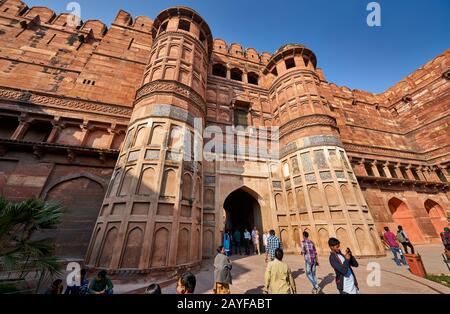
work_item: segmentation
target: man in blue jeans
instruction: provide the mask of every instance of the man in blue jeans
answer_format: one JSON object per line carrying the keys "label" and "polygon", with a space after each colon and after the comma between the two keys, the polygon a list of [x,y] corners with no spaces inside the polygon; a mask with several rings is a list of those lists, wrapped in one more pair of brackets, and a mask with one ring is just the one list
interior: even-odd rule
{"label": "man in blue jeans", "polygon": [[[401,263],[402,262],[405,265],[407,265],[407,262],[401,250],[396,238],[396,235],[390,231],[388,227],[384,227],[385,232],[383,234],[383,238],[390,248],[393,254],[395,263],[399,266],[401,266]],[[397,254],[401,255],[401,262],[400,263],[400,261]]]}
{"label": "man in blue jeans", "polygon": [[305,270],[307,278],[309,279],[313,286],[312,293],[316,294],[321,290],[317,282],[316,272],[316,268],[319,264],[318,263],[317,252],[314,243],[309,239],[309,235],[306,231],[302,233],[304,238],[302,242],[302,255],[304,255],[305,261]]}

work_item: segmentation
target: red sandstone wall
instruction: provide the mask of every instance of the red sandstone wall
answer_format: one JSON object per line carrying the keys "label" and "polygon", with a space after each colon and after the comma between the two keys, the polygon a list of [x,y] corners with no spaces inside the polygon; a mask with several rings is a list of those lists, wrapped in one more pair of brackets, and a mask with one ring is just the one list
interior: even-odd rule
{"label": "red sandstone wall", "polygon": [[64,96],[75,97],[125,106],[132,106],[136,89],[140,84],[145,66],[150,50],[152,21],[145,17],[139,17],[134,21],[128,13],[121,10],[109,30],[101,21],[86,20],[79,29],[65,25],[67,14],[58,15],[46,8],[27,8],[21,1],[8,0],[0,8],[0,72],[0,86],[41,91]]}
{"label": "red sandstone wall", "polygon": [[55,238],[56,253],[60,256],[71,260],[84,258],[91,233],[93,228],[112,173],[114,164],[110,161],[104,164],[95,159],[79,157],[76,161],[69,163],[65,157],[49,154],[38,160],[32,157],[31,153],[11,152],[0,155],[0,193],[9,200],[20,201],[34,197],[41,197],[47,200],[56,201],[63,205],[64,209],[62,221],[58,229],[47,235]]}

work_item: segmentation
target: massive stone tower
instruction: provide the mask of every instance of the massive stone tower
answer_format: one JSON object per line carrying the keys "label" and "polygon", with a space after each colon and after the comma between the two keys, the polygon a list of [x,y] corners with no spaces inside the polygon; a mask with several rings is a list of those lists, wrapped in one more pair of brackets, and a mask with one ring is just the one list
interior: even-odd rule
{"label": "massive stone tower", "polygon": [[262,72],[273,81],[269,93],[275,124],[280,126],[280,150],[282,184],[275,196],[277,219],[283,241],[290,247],[288,234],[292,234],[295,242],[300,242],[299,229],[289,230],[294,221],[300,221],[301,230],[309,232],[318,243],[322,252],[327,251],[327,242],[330,236],[338,237],[341,241],[343,248],[351,247],[356,255],[379,255],[381,251],[380,240],[374,227],[374,223],[348,159],[341,140],[338,126],[330,105],[321,89],[321,71],[316,69],[317,61],[313,52],[302,45],[290,44],[282,47],[275,52]]}
{"label": "massive stone tower", "polygon": [[144,74],[142,86],[137,92],[133,112],[122,149],[95,227],[86,259],[88,265],[111,269],[163,270],[182,266],[189,267],[201,262],[203,169],[201,161],[195,157],[194,146],[202,148],[201,134],[204,123],[206,106],[205,101],[207,71],[212,50],[212,34],[206,22],[193,10],[182,7],[173,7],[160,13],[153,23],[151,56]]}

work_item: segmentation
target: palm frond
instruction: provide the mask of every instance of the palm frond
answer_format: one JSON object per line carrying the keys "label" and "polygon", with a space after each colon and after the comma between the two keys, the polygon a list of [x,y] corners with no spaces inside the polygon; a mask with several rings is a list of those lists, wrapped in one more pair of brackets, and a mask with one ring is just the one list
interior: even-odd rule
{"label": "palm frond", "polygon": [[54,276],[59,274],[59,267],[57,260],[54,256],[54,247],[51,239],[37,239],[33,236],[38,233],[42,235],[44,231],[56,228],[61,221],[63,208],[60,204],[52,202],[47,202],[36,198],[30,199],[20,202],[9,202],[0,196],[0,261],[3,267],[9,270],[23,270],[32,268],[44,275]]}

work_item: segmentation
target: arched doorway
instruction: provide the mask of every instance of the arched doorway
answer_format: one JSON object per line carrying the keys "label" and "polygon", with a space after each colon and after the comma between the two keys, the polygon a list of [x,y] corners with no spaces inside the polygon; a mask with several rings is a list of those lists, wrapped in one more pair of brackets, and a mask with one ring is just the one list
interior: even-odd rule
{"label": "arched doorway", "polygon": [[436,230],[437,234],[441,234],[439,233],[442,232],[445,227],[448,227],[448,220],[446,216],[443,208],[436,202],[428,199],[424,204],[431,221],[433,225]]}
{"label": "arched doorway", "polygon": [[105,193],[103,186],[87,177],[81,176],[62,181],[58,183],[49,189],[45,197],[46,200],[56,201],[63,205],[64,209],[61,223],[53,233],[55,241],[56,256],[71,259],[80,259],[84,258],[89,242]]}
{"label": "arched doorway", "polygon": [[[401,225],[408,235],[412,243],[425,243],[424,238],[421,230],[417,223],[417,222],[411,211],[405,203],[399,199],[395,197],[389,200],[388,204],[395,226]],[[396,230],[390,230],[395,233]]]}
{"label": "arched doorway", "polygon": [[241,188],[231,193],[226,199],[224,203],[224,208],[226,213],[225,230],[233,230],[239,229],[242,233],[246,228],[250,231],[256,226],[262,236],[262,225],[261,208],[256,198],[251,194],[257,194],[245,188]]}

